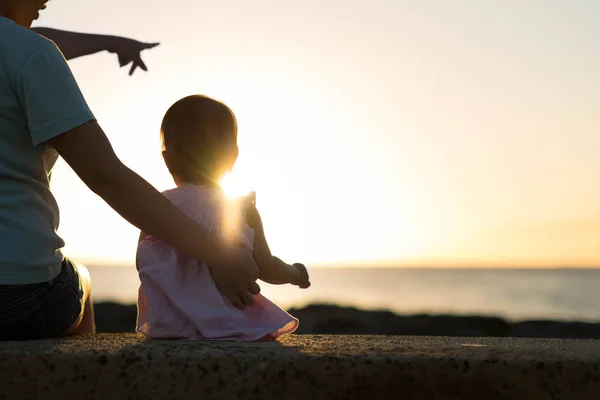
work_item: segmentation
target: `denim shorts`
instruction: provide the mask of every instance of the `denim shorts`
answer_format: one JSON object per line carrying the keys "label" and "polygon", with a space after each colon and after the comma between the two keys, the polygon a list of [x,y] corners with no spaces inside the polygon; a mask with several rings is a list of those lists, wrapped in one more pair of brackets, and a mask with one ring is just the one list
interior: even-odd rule
{"label": "denim shorts", "polygon": [[73,264],[65,258],[59,275],[50,281],[36,284],[18,285],[0,285],[0,340],[30,340],[57,337],[65,334],[79,319],[83,310],[83,291],[79,276]]}

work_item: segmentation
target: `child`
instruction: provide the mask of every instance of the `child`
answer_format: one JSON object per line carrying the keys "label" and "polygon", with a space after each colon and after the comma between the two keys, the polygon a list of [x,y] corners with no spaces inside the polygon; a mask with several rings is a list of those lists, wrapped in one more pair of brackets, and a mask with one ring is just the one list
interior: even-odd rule
{"label": "child", "polygon": [[[251,251],[259,270],[259,279],[272,284],[290,283],[306,289],[310,286],[308,274],[303,264],[290,265],[271,255],[264,233],[260,216],[255,207],[255,195],[237,199],[227,199],[218,183],[233,167],[238,155],[237,138],[237,124],[234,114],[226,105],[205,96],[195,95],[178,100],[167,112],[161,126],[163,157],[177,187],[162,194],[192,219],[234,246],[241,246]],[[142,232],[137,253],[137,265],[141,282],[138,299],[138,317],[137,330],[150,338],[177,339],[255,341],[260,340],[272,340],[296,330],[298,323],[296,319],[261,295],[254,295],[254,304],[243,311],[235,308],[230,301],[220,294],[207,265]]]}

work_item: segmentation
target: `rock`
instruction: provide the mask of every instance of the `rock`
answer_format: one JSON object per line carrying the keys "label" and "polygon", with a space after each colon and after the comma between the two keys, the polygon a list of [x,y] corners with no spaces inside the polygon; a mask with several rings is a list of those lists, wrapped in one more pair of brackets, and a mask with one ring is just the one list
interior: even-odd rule
{"label": "rock", "polygon": [[512,327],[510,334],[515,337],[557,338],[586,339],[596,339],[600,338],[600,324],[596,323],[572,322],[566,322],[546,320],[538,320],[536,321],[527,321],[515,323]]}
{"label": "rock", "polygon": [[277,341],[246,343],[213,341],[146,341],[141,334],[99,334],[26,342],[0,342],[0,380],[2,387],[0,398],[13,400],[28,399],[58,400],[73,399],[194,399],[327,400],[331,399],[476,400],[519,400],[556,399],[598,400],[600,391],[600,342],[587,340],[528,339],[520,338],[471,338],[362,335],[287,335]]}
{"label": "rock", "polygon": [[97,333],[128,333],[135,332],[136,325],[137,311],[136,305],[126,305],[109,302],[100,303],[94,304]]}
{"label": "rock", "polygon": [[[511,323],[501,318],[481,316],[424,315],[401,316],[388,311],[368,311],[350,307],[322,304],[316,304],[301,308],[293,308],[288,311],[301,321],[297,334],[349,334],[423,336],[501,337],[560,338],[600,339],[600,324],[592,323],[539,320]],[[97,303],[95,309],[97,332],[102,333],[123,333],[135,331],[137,312],[135,305],[123,305],[115,303]]]}
{"label": "rock", "polygon": [[380,334],[434,336],[507,336],[511,326],[502,318],[471,316],[433,316],[427,315],[399,316],[388,311],[366,311],[348,307],[341,307],[333,305],[311,305],[301,309],[292,308],[288,311],[301,321],[297,333],[310,334]]}

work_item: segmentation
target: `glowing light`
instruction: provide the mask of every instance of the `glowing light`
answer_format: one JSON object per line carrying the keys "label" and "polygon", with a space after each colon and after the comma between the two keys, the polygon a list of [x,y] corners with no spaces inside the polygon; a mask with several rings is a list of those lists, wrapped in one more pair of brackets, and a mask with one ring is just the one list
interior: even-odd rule
{"label": "glowing light", "polygon": [[230,198],[238,196],[241,196],[239,184],[236,184],[235,180],[231,178],[231,174],[227,174],[221,181],[220,184],[224,192]]}

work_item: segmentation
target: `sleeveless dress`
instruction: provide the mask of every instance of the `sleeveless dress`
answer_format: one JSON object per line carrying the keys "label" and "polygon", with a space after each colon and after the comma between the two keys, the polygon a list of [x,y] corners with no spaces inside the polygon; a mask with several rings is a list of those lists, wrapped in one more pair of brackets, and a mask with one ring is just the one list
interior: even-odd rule
{"label": "sleeveless dress", "polygon": [[[274,340],[282,335],[291,333],[297,329],[300,322],[261,294],[254,296],[255,304],[243,310],[236,309],[218,290],[207,265],[188,254],[182,253],[152,236],[148,236],[138,244],[137,261],[141,283],[138,294],[138,311],[137,330],[149,338],[158,339],[220,340],[239,341]],[[170,201],[188,216],[209,231],[230,242],[252,251],[254,232],[244,221],[244,211],[247,206],[248,198],[228,199],[221,190],[197,185],[184,185],[163,193]]]}

